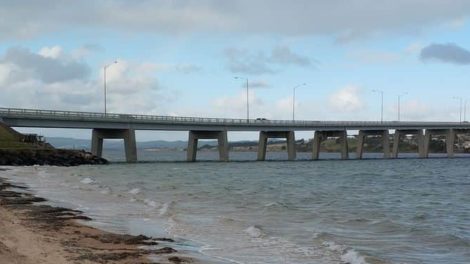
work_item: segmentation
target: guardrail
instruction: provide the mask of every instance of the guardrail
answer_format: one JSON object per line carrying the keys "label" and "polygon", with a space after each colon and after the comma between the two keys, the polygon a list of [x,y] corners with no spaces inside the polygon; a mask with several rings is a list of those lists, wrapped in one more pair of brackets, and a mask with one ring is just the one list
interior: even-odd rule
{"label": "guardrail", "polygon": [[71,111],[49,110],[11,108],[0,108],[0,117],[6,118],[10,117],[19,118],[50,119],[59,120],[100,121],[104,122],[151,123],[186,124],[209,125],[265,126],[322,127],[412,127],[416,126],[423,127],[427,126],[432,127],[438,126],[443,127],[447,126],[452,127],[470,127],[470,123],[450,122],[408,122],[386,121],[382,122],[378,121],[316,121],[300,120],[296,121],[288,120],[244,119],[216,118],[192,117],[168,116],[147,115],[127,114],[85,112]]}

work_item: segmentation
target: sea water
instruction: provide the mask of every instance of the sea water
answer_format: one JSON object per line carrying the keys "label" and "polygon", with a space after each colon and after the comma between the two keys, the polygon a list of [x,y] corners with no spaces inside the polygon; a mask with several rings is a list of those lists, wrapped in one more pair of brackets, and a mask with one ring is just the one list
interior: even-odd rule
{"label": "sea water", "polygon": [[[470,263],[470,158],[403,159],[389,160],[374,159],[362,160],[334,160],[308,161],[308,155],[298,157],[306,161],[288,162],[277,159],[285,158],[283,154],[269,154],[274,161],[262,162],[212,162],[206,161],[191,163],[176,161],[184,159],[184,152],[141,153],[141,159],[166,161],[132,164],[118,163],[102,166],[56,167],[22,167],[0,172],[0,175],[29,185],[38,195],[48,198],[53,203],[81,210],[94,219],[93,225],[110,231],[175,238],[176,242],[173,246],[181,251],[192,252],[213,263],[353,263]],[[231,153],[234,160],[255,159],[256,153]],[[200,158],[215,159],[217,153],[202,153]]]}

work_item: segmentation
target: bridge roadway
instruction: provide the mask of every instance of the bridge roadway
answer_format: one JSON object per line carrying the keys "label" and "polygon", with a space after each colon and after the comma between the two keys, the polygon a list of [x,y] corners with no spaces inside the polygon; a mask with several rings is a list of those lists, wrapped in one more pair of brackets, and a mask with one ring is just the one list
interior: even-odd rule
{"label": "bridge roadway", "polygon": [[[312,159],[319,159],[321,141],[331,137],[339,138],[341,146],[341,152],[343,160],[349,158],[349,151],[347,143],[347,130],[359,131],[356,156],[362,159],[363,146],[368,136],[382,136],[384,158],[397,157],[399,142],[404,135],[413,135],[417,136],[419,156],[425,158],[429,153],[429,144],[432,136],[445,135],[448,156],[453,157],[455,138],[457,134],[466,134],[470,132],[470,123],[464,122],[407,122],[387,121],[383,122],[373,121],[306,121],[243,119],[211,118],[145,115],[84,112],[9,108],[0,108],[0,121],[12,127],[70,128],[81,129],[92,129],[92,151],[95,155],[102,156],[103,138],[122,138],[124,141],[127,161],[132,162],[137,161],[135,130],[189,131],[187,154],[188,161],[196,160],[197,145],[198,139],[217,139],[219,144],[219,156],[221,161],[228,161],[228,147],[227,131],[260,131],[260,139],[258,149],[258,160],[264,160],[266,155],[267,138],[285,138],[287,142],[288,160],[295,160],[295,131],[315,131],[313,143]],[[392,154],[390,152],[390,130],[394,130]]]}

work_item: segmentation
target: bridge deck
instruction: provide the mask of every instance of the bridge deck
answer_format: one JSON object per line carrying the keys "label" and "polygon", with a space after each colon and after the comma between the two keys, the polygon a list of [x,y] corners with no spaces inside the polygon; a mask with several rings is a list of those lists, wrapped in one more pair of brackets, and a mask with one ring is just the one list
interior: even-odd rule
{"label": "bridge deck", "polygon": [[287,120],[272,120],[213,118],[167,116],[124,114],[68,111],[48,110],[22,109],[16,108],[0,108],[0,118],[8,125],[14,127],[72,128],[78,128],[125,129],[132,128],[138,130],[179,130],[183,131],[194,130],[206,130],[210,131],[214,130],[241,131],[283,131],[302,130],[306,131],[313,130],[370,130],[397,129],[470,129],[470,123],[466,122],[408,122],[387,121],[383,122],[375,121],[313,121],[301,120],[297,121]]}

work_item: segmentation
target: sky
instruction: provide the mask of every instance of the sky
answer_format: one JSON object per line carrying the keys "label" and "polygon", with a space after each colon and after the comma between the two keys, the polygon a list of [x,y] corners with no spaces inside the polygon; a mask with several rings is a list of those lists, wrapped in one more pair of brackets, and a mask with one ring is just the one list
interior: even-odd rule
{"label": "sky", "polygon": [[[381,91],[384,97],[384,120],[398,120],[398,96],[401,96],[401,121],[459,121],[461,112],[460,100],[469,99],[470,31],[470,0],[401,0],[387,1],[365,0],[294,0],[290,1],[270,0],[113,0],[91,1],[54,0],[44,1],[26,0],[0,1],[0,107],[104,112],[103,68],[107,65],[107,112],[161,115],[239,118],[246,118],[246,78],[249,89],[250,118],[261,118],[291,120],[295,102],[295,120],[381,120]],[[139,132],[137,140],[168,139],[186,139],[186,133],[161,133]],[[26,129],[50,136],[89,137],[89,131]],[[256,134],[235,133],[231,139],[256,139]],[[297,95],[293,103],[293,87]],[[300,137],[310,137],[304,133]]]}

